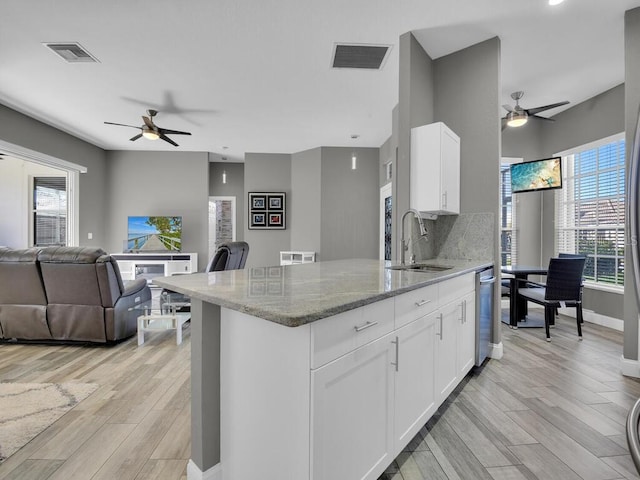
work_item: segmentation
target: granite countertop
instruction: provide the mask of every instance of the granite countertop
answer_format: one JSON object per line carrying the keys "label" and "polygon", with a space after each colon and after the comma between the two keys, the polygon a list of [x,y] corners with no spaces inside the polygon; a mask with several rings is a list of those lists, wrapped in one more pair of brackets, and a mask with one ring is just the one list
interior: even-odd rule
{"label": "granite countertop", "polygon": [[302,325],[453,277],[492,266],[493,261],[453,260],[433,260],[420,263],[452,266],[451,269],[438,272],[418,272],[385,268],[390,262],[362,259],[349,259],[296,265],[263,267],[252,267],[240,270],[163,277],[154,279],[155,284],[213,304],[248,314],[290,327]]}

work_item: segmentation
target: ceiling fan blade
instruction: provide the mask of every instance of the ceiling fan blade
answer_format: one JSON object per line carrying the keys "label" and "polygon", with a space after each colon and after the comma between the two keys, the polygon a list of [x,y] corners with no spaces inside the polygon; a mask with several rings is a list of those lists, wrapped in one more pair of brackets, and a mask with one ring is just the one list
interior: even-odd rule
{"label": "ceiling fan blade", "polygon": [[165,135],[161,133],[159,138],[177,147],[179,146],[178,144]]}
{"label": "ceiling fan blade", "polygon": [[513,111],[513,108],[509,105],[505,104],[501,106],[503,107],[503,108],[509,112]]}
{"label": "ceiling fan blade", "polygon": [[142,118],[145,124],[149,129],[154,130],[156,129],[156,126],[155,126],[150,118],[146,116],[142,116]]}
{"label": "ceiling fan blade", "polygon": [[122,126],[134,128],[139,129],[142,127],[130,125],[117,123],[109,122],[104,121],[106,122],[103,123],[110,125]]}
{"label": "ceiling fan blade", "polygon": [[544,117],[537,115],[530,115],[530,117],[532,117],[543,120],[554,122],[555,120],[556,119]]}
{"label": "ceiling fan blade", "polygon": [[169,129],[159,128],[158,129],[159,133],[163,134],[180,135],[191,135],[191,133],[189,132],[178,131]]}
{"label": "ceiling fan blade", "polygon": [[130,137],[130,141],[134,141],[142,137],[142,134],[139,134],[135,136],[131,138]]}
{"label": "ceiling fan blade", "polygon": [[544,106],[528,109],[523,109],[530,115],[534,115],[543,111],[547,110],[568,104],[571,103],[568,101],[562,101],[564,102],[560,102]]}

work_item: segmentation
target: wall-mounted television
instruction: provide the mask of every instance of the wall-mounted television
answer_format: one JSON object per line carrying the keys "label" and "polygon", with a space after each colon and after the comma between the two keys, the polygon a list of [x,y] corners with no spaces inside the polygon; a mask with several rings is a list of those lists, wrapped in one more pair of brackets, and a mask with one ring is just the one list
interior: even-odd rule
{"label": "wall-mounted television", "polygon": [[127,242],[126,251],[131,252],[181,252],[182,230],[182,216],[129,216],[127,226]]}
{"label": "wall-mounted television", "polygon": [[511,189],[512,193],[517,193],[562,188],[561,157],[554,157],[545,159],[519,163],[511,164],[510,168],[511,184]]}

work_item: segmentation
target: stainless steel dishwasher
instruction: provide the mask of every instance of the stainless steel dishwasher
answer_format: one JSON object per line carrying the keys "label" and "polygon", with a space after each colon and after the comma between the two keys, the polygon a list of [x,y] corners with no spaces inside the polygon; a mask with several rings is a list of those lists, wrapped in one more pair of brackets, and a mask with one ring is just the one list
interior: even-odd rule
{"label": "stainless steel dishwasher", "polygon": [[491,341],[491,334],[493,322],[493,314],[494,288],[496,280],[493,267],[490,267],[477,272],[476,277],[476,358],[475,365],[480,366],[487,357],[489,352],[489,345]]}

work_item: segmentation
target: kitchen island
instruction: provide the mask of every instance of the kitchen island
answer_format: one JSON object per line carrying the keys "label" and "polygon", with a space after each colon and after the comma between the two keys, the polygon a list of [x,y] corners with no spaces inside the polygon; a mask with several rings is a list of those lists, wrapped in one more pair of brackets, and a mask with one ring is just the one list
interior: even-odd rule
{"label": "kitchen island", "polygon": [[435,260],[431,263],[450,268],[440,271],[391,270],[385,262],[355,259],[280,267],[254,267],[243,270],[167,277],[154,280],[158,285],[192,296],[191,359],[192,402],[192,454],[187,478],[236,480],[253,479],[375,479],[383,472],[473,366],[475,354],[475,272],[493,264],[489,261]]}

